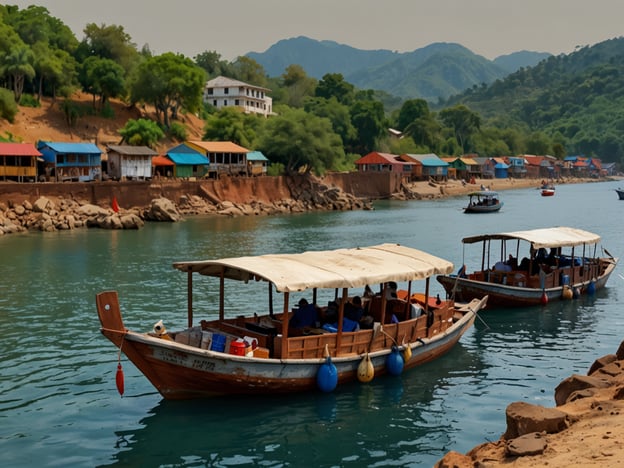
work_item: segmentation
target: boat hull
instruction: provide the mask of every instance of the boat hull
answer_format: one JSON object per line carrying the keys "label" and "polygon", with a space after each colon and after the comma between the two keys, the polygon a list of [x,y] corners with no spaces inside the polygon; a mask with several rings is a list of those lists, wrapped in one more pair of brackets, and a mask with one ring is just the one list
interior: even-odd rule
{"label": "boat hull", "polygon": [[[274,359],[240,356],[203,349],[166,340],[146,334],[102,328],[101,333],[121,349],[124,353],[166,399],[187,399],[211,397],[221,395],[235,395],[282,394],[317,390],[317,374],[326,359]],[[409,369],[433,360],[448,352],[474,323],[476,312],[469,311],[443,333],[408,344],[413,354],[404,365],[404,369]],[[365,355],[333,356],[330,361],[337,369],[338,385],[357,380],[358,367]],[[369,354],[376,376],[386,374],[386,360],[391,352],[390,341],[387,349]]]}
{"label": "boat hull", "polygon": [[615,190],[618,196],[619,200],[624,200],[624,190],[617,189]]}
{"label": "boat hull", "polygon": [[552,196],[556,195],[555,194],[555,190],[553,189],[544,189],[541,191],[541,195],[545,197]]}
{"label": "boat hull", "polygon": [[[517,307],[543,305],[546,297],[548,302],[564,299],[563,291],[565,286],[559,286],[546,289],[521,287],[462,278],[452,275],[440,275],[436,278],[443,286],[448,295],[459,301],[466,301],[488,294],[487,308],[508,307]],[[616,264],[615,262],[607,268],[604,274],[594,280],[581,282],[570,285],[571,288],[581,294],[587,293],[590,285],[593,281],[595,290],[604,288]]]}
{"label": "boat hull", "polygon": [[501,202],[496,205],[486,206],[469,206],[465,208],[464,209],[464,213],[487,213],[498,212],[502,207],[504,203],[502,202]]}

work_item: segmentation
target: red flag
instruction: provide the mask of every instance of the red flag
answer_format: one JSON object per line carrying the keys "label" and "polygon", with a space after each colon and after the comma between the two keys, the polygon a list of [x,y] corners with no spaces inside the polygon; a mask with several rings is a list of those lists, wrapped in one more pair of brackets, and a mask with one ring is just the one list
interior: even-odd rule
{"label": "red flag", "polygon": [[119,205],[118,205],[116,197],[113,197],[112,204],[112,208],[115,213],[119,212]]}

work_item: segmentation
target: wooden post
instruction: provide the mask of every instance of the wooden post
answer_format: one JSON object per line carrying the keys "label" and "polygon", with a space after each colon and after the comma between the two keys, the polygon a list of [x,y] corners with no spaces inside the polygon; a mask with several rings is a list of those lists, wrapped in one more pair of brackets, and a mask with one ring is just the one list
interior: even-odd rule
{"label": "wooden post", "polygon": [[284,298],[283,310],[282,325],[282,335],[281,358],[287,358],[289,353],[288,338],[289,314],[289,292],[284,292],[283,296]]}
{"label": "wooden post", "polygon": [[223,321],[224,319],[224,274],[225,268],[224,266],[221,270],[220,278],[219,297],[219,320]]}
{"label": "wooden post", "polygon": [[192,327],[193,319],[193,313],[192,282],[192,270],[189,265],[187,272],[187,305],[188,327],[190,328]]}

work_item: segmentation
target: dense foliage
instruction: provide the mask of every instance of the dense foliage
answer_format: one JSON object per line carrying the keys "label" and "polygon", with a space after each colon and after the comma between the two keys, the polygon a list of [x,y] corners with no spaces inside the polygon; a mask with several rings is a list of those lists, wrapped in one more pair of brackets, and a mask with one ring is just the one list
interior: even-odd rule
{"label": "dense foliage", "polygon": [[[308,75],[302,66],[292,63],[281,76],[269,77],[262,66],[248,55],[227,63],[216,51],[206,51],[192,58],[170,52],[154,56],[147,46],[139,51],[122,26],[86,24],[83,41],[78,41],[69,28],[42,7],[33,6],[20,10],[17,6],[0,5],[0,118],[12,121],[21,103],[35,104],[44,96],[64,98],[60,105],[71,127],[81,118],[70,98],[77,89],[92,94],[94,111],[105,114],[109,99],[121,99],[131,106],[149,104],[156,110],[156,122],[145,120],[131,121],[119,132],[127,143],[155,146],[166,135],[177,141],[187,134],[178,116],[184,112],[199,114],[205,121],[204,139],[229,140],[248,148],[261,150],[271,161],[273,171],[304,171],[353,170],[353,161],[372,150],[400,153],[435,153],[442,156],[476,153],[484,157],[524,154],[550,154],[561,158],[570,153],[601,157],[605,161],[621,161],[624,157],[624,40],[616,39],[581,49],[567,56],[550,57],[532,68],[524,68],[488,86],[476,86],[435,106],[424,96],[405,100],[378,90],[360,89],[340,73],[326,73],[320,79]],[[267,118],[245,114],[234,108],[216,110],[202,100],[206,80],[221,75],[270,89],[276,115]],[[461,67],[463,74],[473,72],[476,80],[491,80],[458,53],[458,60],[436,58],[434,46],[423,55],[410,58],[422,69],[437,60],[450,80]],[[402,139],[389,136],[389,127],[402,132]]]}

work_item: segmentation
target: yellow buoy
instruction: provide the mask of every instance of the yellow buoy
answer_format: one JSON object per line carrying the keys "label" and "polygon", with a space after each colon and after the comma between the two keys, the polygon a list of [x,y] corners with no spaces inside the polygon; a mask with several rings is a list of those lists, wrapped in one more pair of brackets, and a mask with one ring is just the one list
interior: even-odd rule
{"label": "yellow buoy", "polygon": [[373,379],[374,375],[374,368],[368,353],[367,353],[358,366],[357,375],[359,381],[364,383],[369,382]]}
{"label": "yellow buoy", "polygon": [[404,343],[403,358],[405,363],[407,363],[410,359],[412,356],[412,351],[409,343],[405,344]]}
{"label": "yellow buoy", "polygon": [[562,298],[564,299],[568,299],[568,300],[573,298],[573,292],[571,287],[567,285],[564,285],[562,292]]}

